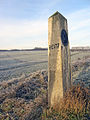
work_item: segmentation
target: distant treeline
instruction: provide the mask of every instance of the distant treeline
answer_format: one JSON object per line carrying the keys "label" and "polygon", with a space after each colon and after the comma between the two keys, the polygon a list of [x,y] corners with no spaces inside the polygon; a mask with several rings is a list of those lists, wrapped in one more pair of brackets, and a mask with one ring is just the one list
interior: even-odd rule
{"label": "distant treeline", "polygon": [[[0,50],[0,52],[4,52],[15,51],[39,51],[48,50],[48,48],[42,48],[36,47],[33,49],[17,49],[5,50]],[[72,47],[70,50],[73,52],[74,51],[90,51],[90,47]]]}
{"label": "distant treeline", "polygon": [[90,51],[90,47],[72,47],[71,49],[72,53],[74,51]]}
{"label": "distant treeline", "polygon": [[48,48],[40,48],[36,47],[33,49],[17,49],[5,50],[0,50],[0,52],[4,52],[15,51],[39,51],[44,50],[48,50]]}

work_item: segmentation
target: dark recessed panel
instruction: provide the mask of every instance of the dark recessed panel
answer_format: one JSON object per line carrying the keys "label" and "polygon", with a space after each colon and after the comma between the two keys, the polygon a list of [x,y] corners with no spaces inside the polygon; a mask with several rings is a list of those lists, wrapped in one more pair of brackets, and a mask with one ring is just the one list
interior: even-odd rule
{"label": "dark recessed panel", "polygon": [[68,37],[67,32],[63,29],[61,32],[61,39],[64,46],[67,46],[68,44]]}

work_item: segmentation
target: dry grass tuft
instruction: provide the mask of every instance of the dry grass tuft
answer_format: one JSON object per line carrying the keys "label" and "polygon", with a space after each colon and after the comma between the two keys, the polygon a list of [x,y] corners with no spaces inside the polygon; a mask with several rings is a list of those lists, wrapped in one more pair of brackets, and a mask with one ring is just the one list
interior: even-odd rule
{"label": "dry grass tuft", "polygon": [[45,119],[49,120],[89,120],[90,118],[90,105],[89,94],[89,90],[83,87],[78,85],[79,86],[72,86],[70,90],[66,92],[65,96],[64,97],[61,101],[59,105],[57,104],[48,110],[47,111],[46,113],[45,113],[47,117],[45,118],[43,116],[43,120]]}

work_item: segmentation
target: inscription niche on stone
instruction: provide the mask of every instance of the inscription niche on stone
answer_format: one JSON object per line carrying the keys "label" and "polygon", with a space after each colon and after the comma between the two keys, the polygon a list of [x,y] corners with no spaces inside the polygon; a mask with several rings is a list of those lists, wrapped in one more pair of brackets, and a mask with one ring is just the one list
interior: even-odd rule
{"label": "inscription niche on stone", "polygon": [[52,49],[59,48],[59,43],[55,44],[49,45],[49,49]]}

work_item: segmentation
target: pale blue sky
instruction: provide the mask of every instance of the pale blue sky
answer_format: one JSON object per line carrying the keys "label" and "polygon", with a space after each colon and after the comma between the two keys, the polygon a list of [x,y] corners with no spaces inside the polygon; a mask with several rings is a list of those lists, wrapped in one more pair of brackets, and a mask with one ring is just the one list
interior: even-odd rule
{"label": "pale blue sky", "polygon": [[48,17],[52,15],[54,12],[58,11],[66,17],[68,21],[68,25],[69,37],[70,45],[71,47],[76,46],[90,46],[90,0],[0,0],[0,49],[10,49],[21,48],[19,49],[26,48],[33,48],[37,46],[38,47],[47,47],[48,45]]}

